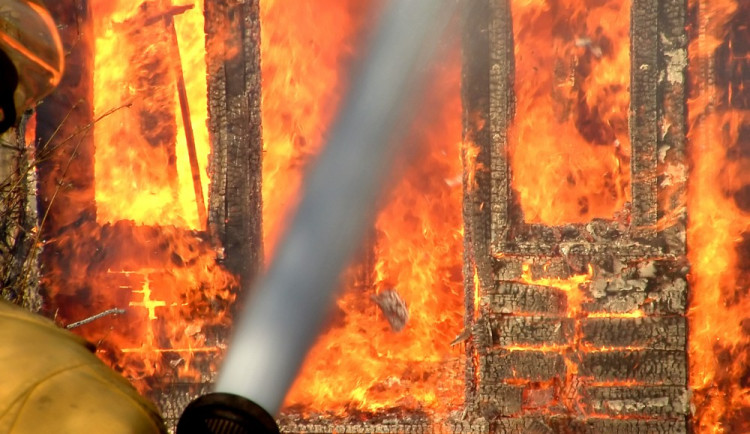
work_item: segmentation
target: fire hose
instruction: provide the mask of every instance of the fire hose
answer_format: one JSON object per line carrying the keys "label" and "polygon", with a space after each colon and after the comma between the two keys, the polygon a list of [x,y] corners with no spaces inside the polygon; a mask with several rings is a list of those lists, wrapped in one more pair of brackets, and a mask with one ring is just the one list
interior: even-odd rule
{"label": "fire hose", "polygon": [[279,432],[271,415],[276,414],[321,326],[328,308],[332,304],[340,274],[359,245],[375,214],[374,207],[403,133],[410,119],[426,67],[455,5],[455,0],[391,0],[382,16],[367,57],[362,64],[321,156],[304,184],[306,192],[271,265],[252,290],[252,295],[239,318],[213,393],[200,397],[189,405],[178,424],[177,434],[206,433]]}

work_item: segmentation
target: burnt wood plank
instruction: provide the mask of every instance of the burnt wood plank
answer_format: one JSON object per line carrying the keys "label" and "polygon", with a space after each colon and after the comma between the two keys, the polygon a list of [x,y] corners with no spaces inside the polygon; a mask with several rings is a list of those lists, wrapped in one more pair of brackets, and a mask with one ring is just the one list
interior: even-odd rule
{"label": "burnt wood plank", "polygon": [[687,320],[681,316],[670,316],[668,317],[614,318],[586,318],[581,321],[581,335],[580,342],[585,346],[594,348],[599,347],[631,347],[666,350],[686,350]]}
{"label": "burnt wood plank", "polygon": [[687,425],[685,419],[672,421],[666,420],[620,420],[604,418],[593,418],[585,420],[576,420],[571,424],[572,432],[583,434],[599,434],[603,433],[614,434],[639,434],[643,433],[656,434],[678,434],[687,433]]}
{"label": "burnt wood plank", "polygon": [[659,124],[657,157],[659,194],[658,224],[660,243],[666,254],[685,255],[685,236],[687,213],[686,199],[687,191],[688,159],[686,153],[686,115],[686,80],[688,59],[687,50],[688,39],[686,30],[687,24],[687,13],[684,0],[667,0],[659,2],[659,39],[660,43],[658,96],[659,110],[658,116]]}
{"label": "burnt wood plank", "polygon": [[687,379],[687,363],[685,351],[653,350],[625,350],[621,351],[596,351],[580,353],[579,375],[583,377],[589,377],[595,381],[602,382],[625,381],[632,381],[651,384],[685,386]]}
{"label": "burnt wood plank", "polygon": [[565,344],[573,338],[575,331],[574,319],[566,318],[544,317],[522,317],[504,316],[497,318],[489,318],[489,325],[492,332],[492,345],[509,346],[527,346],[560,345]]}
{"label": "burnt wood plank", "polygon": [[225,251],[227,269],[240,276],[244,286],[255,276],[262,263],[262,235],[261,224],[262,196],[261,192],[262,148],[260,105],[261,99],[260,64],[260,37],[259,6],[257,0],[239,2],[228,0],[212,0],[206,2],[204,10],[207,52],[209,135],[212,146],[209,169],[211,179],[208,205],[209,231],[220,240]]}
{"label": "burnt wood plank", "polygon": [[630,279],[615,278],[610,280],[598,280],[592,283],[589,291],[591,298],[582,304],[588,312],[608,312],[625,313],[640,310],[647,314],[659,314],[663,315],[678,314],[684,314],[687,306],[687,281],[684,275],[671,277],[662,275],[658,277]]}
{"label": "burnt wood plank", "polygon": [[535,417],[503,418],[493,423],[492,432],[500,434],[542,434],[565,433],[588,434],[639,434],[643,433],[656,434],[679,434],[687,432],[686,422],[682,420],[674,421],[652,420],[627,420],[592,418],[588,419],[572,419],[558,416],[546,417]]}
{"label": "burnt wood plank", "polygon": [[588,414],[593,414],[617,416],[632,415],[636,416],[669,417],[675,418],[682,417],[688,414],[690,401],[688,391],[683,387],[673,386],[669,387],[661,386],[636,386],[634,387],[590,387],[582,390],[582,402]]}
{"label": "burnt wood plank", "polygon": [[564,315],[567,307],[567,297],[563,290],[548,287],[511,282],[497,282],[492,292],[482,297],[481,304],[486,305],[488,313],[512,313],[516,312],[558,315]]}
{"label": "burnt wood plank", "polygon": [[565,363],[561,354],[550,352],[525,350],[519,351],[511,351],[504,349],[495,349],[480,357],[480,368],[483,374],[483,379],[491,382],[512,379],[517,379],[533,381],[543,381],[555,378],[563,378],[565,374]]}
{"label": "burnt wood plank", "polygon": [[[475,297],[480,296],[493,281],[489,251],[490,231],[490,188],[489,171],[480,169],[490,167],[490,162],[489,93],[489,75],[490,67],[489,46],[490,5],[489,0],[467,0],[462,9],[462,73],[461,89],[463,130],[462,134],[463,194],[464,250],[463,254],[464,296],[465,315],[464,328],[468,330],[481,315],[482,306],[475,303]],[[464,374],[466,400],[469,407],[475,402],[477,377],[473,363],[467,363]],[[465,349],[466,359],[471,361],[478,344],[477,339],[471,339]],[[472,147],[479,148],[472,162]],[[479,285],[475,292],[475,278]]]}
{"label": "burnt wood plank", "polygon": [[483,382],[480,386],[478,391],[477,404],[481,415],[485,418],[489,420],[499,416],[505,416],[515,414],[521,410],[523,402],[524,387],[499,383],[487,382]]}

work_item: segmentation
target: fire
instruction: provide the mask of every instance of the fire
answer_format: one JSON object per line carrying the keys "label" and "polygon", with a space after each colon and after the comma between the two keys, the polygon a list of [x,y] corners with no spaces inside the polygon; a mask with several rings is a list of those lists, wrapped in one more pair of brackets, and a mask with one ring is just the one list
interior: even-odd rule
{"label": "fire", "polygon": [[[345,414],[350,410],[371,411],[393,408],[442,412],[459,406],[463,393],[460,354],[451,350],[449,344],[462,328],[463,281],[462,276],[461,185],[453,180],[461,178],[461,108],[459,88],[460,60],[452,54],[432,78],[426,102],[404,148],[415,157],[415,164],[406,168],[402,179],[386,199],[378,218],[363,260],[345,273],[343,294],[338,300],[332,322],[313,348],[286,402],[287,412]],[[356,56],[357,42],[366,31],[365,20],[372,21],[380,1],[305,1],[295,2],[265,1],[261,1],[262,36],[264,153],[264,225],[266,246],[274,246],[286,216],[298,199],[303,168],[317,155],[347,84],[347,67]],[[370,296],[392,289],[407,303],[409,319],[403,332],[394,333]],[[317,20],[306,19],[314,11]]]}
{"label": "fire", "polygon": [[628,129],[630,57],[629,52],[630,0],[574,0],[542,1],[512,0],[511,4],[513,19],[516,71],[515,95],[516,109],[513,126],[510,131],[510,160],[513,174],[512,185],[518,196],[526,222],[552,224],[588,222],[593,218],[612,218],[630,200],[629,177],[630,142]]}
{"label": "fire", "polygon": [[[120,110],[98,122],[95,127],[96,153],[95,171],[96,185],[97,219],[100,223],[128,219],[141,224],[174,225],[201,229],[203,222],[199,222],[190,164],[185,164],[188,160],[186,133],[177,96],[177,60],[181,58],[199,164],[204,198],[207,193],[208,180],[206,170],[210,150],[206,126],[207,102],[202,3],[188,0],[170,2],[163,0],[146,2],[135,0],[113,2],[101,0],[92,2],[96,48],[94,105],[96,114],[115,108],[130,105],[128,109]],[[178,37],[174,41],[164,23],[167,16],[173,16]],[[178,8],[190,4],[192,9]]]}
{"label": "fire", "polygon": [[[209,145],[206,128],[207,102],[202,2],[177,1],[99,0],[91,2],[95,36],[94,117],[102,117],[94,126],[96,221],[82,219],[49,241],[61,254],[50,259],[44,281],[60,322],[69,323],[116,307],[126,313],[102,318],[73,330],[97,345],[97,353],[144,392],[178,378],[194,383],[210,381],[207,374],[217,369],[216,362],[229,322],[228,310],[237,289],[237,279],[217,264],[217,248],[205,232],[198,232],[205,224],[201,198],[206,196]],[[197,173],[189,162],[186,135],[190,132],[183,123],[182,108],[178,100],[179,79],[183,78],[198,163]],[[202,195],[195,193],[193,175],[201,178]]]}
{"label": "fire", "polygon": [[[561,391],[559,399],[569,412],[576,413],[580,405],[578,394],[574,387],[579,381],[579,360],[575,353],[580,350],[591,351],[599,348],[588,348],[580,342],[582,333],[579,319],[587,316],[582,307],[586,297],[584,289],[589,285],[594,275],[593,267],[589,264],[587,273],[574,275],[564,278],[535,277],[532,272],[530,263],[523,263],[522,267],[521,282],[532,285],[545,286],[565,291],[567,298],[567,304],[565,316],[575,320],[575,331],[571,341],[561,344],[526,345],[505,347],[511,351],[529,351],[554,352],[562,355],[565,366],[565,378],[561,380]],[[524,393],[531,393],[535,391],[552,388],[552,384],[524,384],[529,386]]]}
{"label": "fire", "polygon": [[347,88],[346,67],[357,57],[355,48],[365,32],[364,24],[372,19],[372,13],[380,1],[334,0],[312,1],[306,0],[290,2],[278,0],[260,0],[261,18],[262,116],[264,149],[262,174],[263,180],[263,225],[266,256],[271,257],[288,215],[295,208],[301,192],[303,176],[308,165],[320,151],[327,128],[335,116],[339,103]]}
{"label": "fire", "polygon": [[593,268],[590,264],[588,268],[588,273],[584,274],[573,275],[568,278],[535,278],[532,274],[530,264],[524,263],[522,266],[522,272],[521,281],[528,284],[535,285],[553,287],[565,291],[567,295],[567,313],[568,317],[575,318],[581,314],[582,304],[585,300],[585,295],[581,287],[590,283],[593,276]]}
{"label": "fire", "polygon": [[689,102],[689,139],[693,170],[691,175],[688,199],[690,222],[688,231],[689,258],[691,263],[690,344],[690,385],[694,392],[693,399],[696,432],[730,433],[750,431],[750,319],[750,295],[748,291],[748,232],[750,225],[747,170],[750,163],[746,155],[750,147],[750,101],[747,95],[748,27],[750,12],[747,2],[731,0],[715,1],[691,0],[690,7],[693,17],[692,40],[689,48],[692,91]]}

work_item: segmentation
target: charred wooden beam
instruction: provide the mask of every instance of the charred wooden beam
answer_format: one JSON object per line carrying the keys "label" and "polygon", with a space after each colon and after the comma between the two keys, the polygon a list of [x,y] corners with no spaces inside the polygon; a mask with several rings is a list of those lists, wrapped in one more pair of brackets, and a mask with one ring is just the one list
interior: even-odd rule
{"label": "charred wooden beam", "polygon": [[632,203],[632,229],[636,238],[650,240],[655,237],[657,218],[656,206],[657,200],[656,160],[657,129],[658,123],[657,114],[658,52],[659,48],[658,35],[658,0],[633,0],[631,12],[631,52],[630,131],[632,147],[631,167]]}
{"label": "charred wooden beam", "polygon": [[261,95],[260,72],[260,30],[258,1],[209,0],[205,4],[205,20],[208,84],[209,137],[211,142],[209,204],[209,229],[220,241],[225,251],[226,267],[232,272],[241,276],[243,286],[253,279],[261,265],[263,248],[261,224],[262,197],[261,192],[262,146],[260,109]]}
{"label": "charred wooden beam", "polygon": [[658,96],[658,114],[659,124],[657,152],[658,192],[658,214],[657,224],[659,242],[665,253],[676,255],[685,255],[686,244],[684,240],[687,216],[686,200],[687,190],[688,159],[687,154],[687,71],[688,57],[687,53],[688,37],[686,33],[687,21],[687,13],[685,2],[680,0],[659,1],[659,36],[660,44]]}
{"label": "charred wooden beam", "polygon": [[[490,201],[488,189],[480,189],[471,184],[489,185],[489,172],[477,168],[490,166],[490,130],[487,116],[490,102],[489,83],[489,2],[467,0],[462,15],[462,69],[463,141],[465,145],[462,149],[464,171],[463,188],[464,197],[462,214],[464,225],[464,252],[463,271],[465,288],[473,288],[475,279],[480,282],[491,282],[492,274],[489,259],[490,214],[487,205]],[[464,377],[466,382],[465,393],[467,403],[471,406],[476,402],[477,384],[477,367],[473,364],[467,364]],[[473,327],[474,318],[478,317],[480,307],[475,302],[476,293],[466,290],[464,299],[465,311],[464,327],[466,331]],[[476,339],[471,339],[465,349],[467,360],[471,360],[478,349]],[[479,153],[472,153],[476,148]]]}

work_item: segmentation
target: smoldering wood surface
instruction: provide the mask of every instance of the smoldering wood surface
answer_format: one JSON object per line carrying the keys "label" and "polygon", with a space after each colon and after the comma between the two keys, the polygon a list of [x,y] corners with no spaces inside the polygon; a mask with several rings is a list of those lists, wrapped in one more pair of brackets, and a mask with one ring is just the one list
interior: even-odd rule
{"label": "smoldering wood surface", "polygon": [[661,55],[659,59],[659,72],[658,95],[662,98],[658,101],[659,109],[659,130],[657,148],[657,171],[659,175],[658,210],[659,228],[663,227],[658,236],[665,254],[684,255],[686,251],[685,235],[687,215],[687,203],[688,158],[686,153],[687,141],[687,94],[686,90],[688,57],[687,50],[688,41],[687,30],[687,13],[684,2],[680,0],[667,0],[659,2],[659,37],[661,45]]}
{"label": "smoldering wood surface", "polygon": [[690,402],[689,394],[686,388],[674,386],[642,386],[637,388],[629,387],[591,387],[583,388],[581,393],[583,397],[582,402],[588,412],[594,414],[618,416],[642,416],[673,418],[683,418],[689,414]]}
{"label": "smoldering wood surface", "polygon": [[581,320],[581,343],[586,346],[595,347],[630,347],[665,350],[685,351],[687,343],[687,319],[682,316],[675,315],[673,316],[633,318],[588,318]]}
{"label": "smoldering wood surface", "polygon": [[575,326],[573,318],[555,317],[526,317],[501,316],[488,318],[492,339],[491,346],[540,346],[544,345],[557,346],[567,344],[575,335]]}
{"label": "smoldering wood surface", "polygon": [[490,96],[489,111],[486,116],[490,123],[491,138],[488,149],[490,153],[490,201],[489,205],[492,215],[490,241],[493,246],[501,245],[508,237],[511,210],[510,195],[511,188],[508,155],[508,131],[515,111],[514,93],[515,67],[512,20],[509,0],[489,0],[490,7],[489,46],[488,54],[490,58],[489,82]]}
{"label": "smoldering wood surface", "polygon": [[535,382],[547,381],[556,378],[564,378],[566,370],[563,356],[555,352],[526,350],[520,351],[513,351],[500,348],[489,351],[479,361],[483,374],[483,380],[490,382],[497,382],[520,379]]}
{"label": "smoldering wood surface", "polygon": [[656,205],[657,201],[656,156],[656,146],[658,138],[658,103],[657,99],[658,67],[658,0],[633,0],[631,12],[631,77],[630,130],[632,149],[631,157],[632,175],[632,223],[635,237],[643,239],[654,239],[656,230],[657,216]]}
{"label": "smoldering wood surface", "polygon": [[245,286],[255,276],[261,265],[263,248],[261,227],[262,213],[261,175],[262,171],[262,144],[260,106],[261,101],[259,5],[257,0],[239,2],[228,0],[207,1],[204,10],[207,48],[209,135],[212,146],[209,168],[211,178],[208,207],[209,229],[221,242],[225,250],[227,269],[240,276]]}
{"label": "smoldering wood surface", "polygon": [[503,418],[492,424],[492,432],[500,434],[552,434],[556,433],[597,434],[603,433],[614,434],[630,434],[647,433],[659,434],[663,433],[676,434],[687,433],[686,420],[665,421],[661,420],[618,420],[602,418],[595,418],[583,420],[560,417],[545,418],[541,417],[525,417],[523,418]]}
{"label": "smoldering wood surface", "polygon": [[333,420],[325,417],[314,417],[310,420],[298,419],[292,416],[282,416],[277,420],[281,433],[334,434],[340,433],[347,434],[367,434],[372,433],[395,434],[408,433],[419,434],[442,433],[470,433],[474,434],[489,433],[489,423],[484,420],[469,421],[463,420],[458,417],[434,423],[416,418],[404,417],[398,418],[394,417],[372,423],[359,421],[345,422]]}
{"label": "smoldering wood surface", "polygon": [[579,365],[579,374],[601,382],[616,381],[634,381],[640,383],[686,386],[687,380],[687,353],[683,350],[646,350],[627,350],[596,352],[585,352],[581,354],[581,361]]}
{"label": "smoldering wood surface", "polygon": [[493,288],[486,290],[486,293],[481,295],[480,305],[486,305],[488,313],[508,314],[518,312],[533,314],[535,313],[564,314],[567,308],[567,297],[562,290],[545,286],[529,285],[517,282],[495,282]]}

